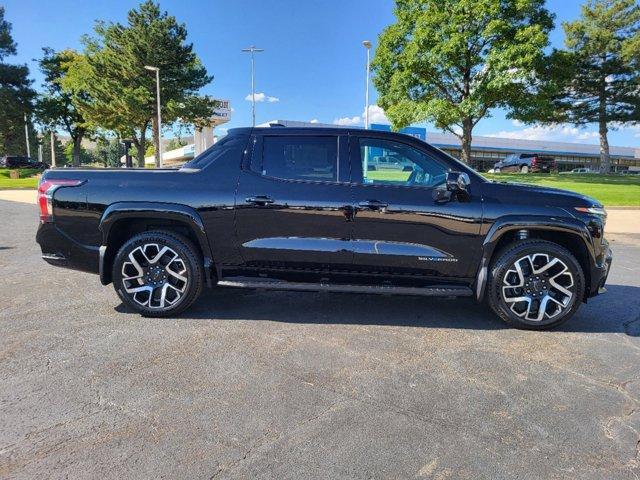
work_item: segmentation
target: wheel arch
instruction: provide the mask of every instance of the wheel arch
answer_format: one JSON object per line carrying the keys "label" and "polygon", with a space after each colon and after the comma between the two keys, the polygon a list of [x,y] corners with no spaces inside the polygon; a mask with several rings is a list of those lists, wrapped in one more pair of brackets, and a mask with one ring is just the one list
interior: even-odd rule
{"label": "wheel arch", "polygon": [[100,220],[99,228],[102,234],[102,241],[99,251],[99,271],[101,283],[105,285],[111,283],[113,262],[120,247],[130,238],[139,233],[152,230],[170,230],[181,234],[191,240],[201,254],[203,259],[207,284],[211,286],[213,270],[213,260],[211,247],[201,217],[195,209],[186,205],[150,202],[119,202],[111,205],[104,211]]}
{"label": "wheel arch", "polygon": [[595,260],[595,254],[590,233],[585,225],[578,221],[567,218],[551,217],[528,218],[526,219],[509,217],[496,220],[489,230],[483,243],[481,260],[476,277],[475,286],[476,298],[480,301],[484,299],[486,285],[491,264],[505,248],[519,240],[519,231],[527,231],[527,238],[536,238],[549,241],[562,246],[571,252],[576,258],[582,268],[585,279],[585,290],[590,285],[591,275],[591,266]]}

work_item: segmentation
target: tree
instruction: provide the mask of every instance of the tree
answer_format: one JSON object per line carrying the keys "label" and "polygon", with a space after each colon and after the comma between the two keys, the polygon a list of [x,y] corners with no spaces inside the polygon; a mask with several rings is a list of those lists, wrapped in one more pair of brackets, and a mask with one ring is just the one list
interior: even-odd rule
{"label": "tree", "polygon": [[121,163],[120,159],[124,153],[124,148],[120,141],[120,139],[116,137],[106,137],[102,136],[97,139],[96,147],[93,152],[94,161],[102,163],[105,167],[120,167]]}
{"label": "tree", "polygon": [[463,161],[469,163],[473,127],[495,107],[509,108],[526,87],[526,81],[536,61],[543,56],[543,48],[548,44],[548,34],[553,26],[553,17],[544,7],[544,0],[396,0],[395,14],[397,21],[383,30],[373,63],[374,83],[380,95],[378,101],[396,129],[421,121],[432,121],[437,128],[449,131],[461,140]]}
{"label": "tree", "polygon": [[0,5],[0,153],[16,154],[21,153],[26,154],[26,146],[24,132],[24,118],[27,114],[27,121],[30,132],[31,148],[33,152],[37,145],[33,127],[30,120],[30,114],[32,110],[32,103],[35,93],[31,86],[32,81],[28,79],[29,71],[26,65],[13,65],[4,63],[5,56],[16,55],[16,45],[11,35],[11,24],[4,19],[4,8]]}
{"label": "tree", "polygon": [[91,135],[93,130],[76,106],[82,101],[87,101],[87,92],[79,88],[71,89],[63,87],[63,80],[72,66],[77,63],[82,61],[81,55],[72,50],[64,50],[60,52],[55,52],[49,48],[43,48],[44,56],[39,62],[40,68],[45,78],[44,88],[46,92],[37,100],[36,111],[40,121],[51,128],[59,127],[64,129],[71,137],[73,146],[72,155],[72,162],[74,166],[79,166],[81,162],[81,145],[83,138]]}
{"label": "tree", "polygon": [[[42,141],[43,162],[53,166],[53,162],[51,152],[51,130],[43,132]],[[57,135],[54,135],[54,146],[56,162],[56,166],[63,166],[66,162],[66,156],[65,158],[64,148]]]}
{"label": "tree", "polygon": [[79,156],[78,158],[79,162],[77,165],[75,164],[76,160],[76,155],[77,149],[75,144],[72,140],[67,143],[64,147],[64,164],[73,163],[74,166],[78,166],[81,164],[88,164],[93,162],[94,160],[92,153],[80,145]]}
{"label": "tree", "polygon": [[550,123],[568,122],[579,126],[594,123],[598,124],[600,144],[600,167],[602,172],[609,172],[611,167],[608,138],[609,129],[625,123],[637,123],[640,119],[640,8],[635,0],[589,0],[582,8],[581,16],[577,21],[564,23],[566,50],[555,50],[537,67],[536,101],[526,102],[517,110],[516,117],[528,122],[536,121]]}
{"label": "tree", "polygon": [[[139,167],[144,165],[147,129],[152,127],[156,152],[158,152],[159,133],[157,124],[155,76],[143,68],[148,65],[160,68],[162,111],[163,121],[168,124],[180,118],[211,117],[216,105],[212,99],[198,96],[197,91],[212,80],[194,52],[192,44],[186,43],[187,35],[186,27],[166,12],[162,13],[158,5],[151,1],[146,1],[137,8],[129,11],[127,25],[99,22],[95,28],[96,38],[85,38],[86,52],[86,62],[78,63],[68,82],[71,88],[85,87],[90,100],[80,103],[80,110],[92,123],[117,132],[122,138],[131,137],[136,148]],[[159,165],[159,157],[156,153],[156,165]]]}

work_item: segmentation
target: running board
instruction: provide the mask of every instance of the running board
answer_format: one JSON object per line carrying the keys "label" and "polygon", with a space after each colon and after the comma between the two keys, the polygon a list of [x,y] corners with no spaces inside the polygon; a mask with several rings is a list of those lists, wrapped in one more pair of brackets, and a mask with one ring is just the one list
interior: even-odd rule
{"label": "running board", "polygon": [[256,289],[285,290],[296,291],[312,291],[373,294],[406,295],[437,297],[464,296],[473,296],[472,288],[461,286],[408,287],[381,285],[360,285],[338,284],[291,282],[272,280],[262,280],[253,278],[239,277],[232,277],[217,282],[217,286],[226,287]]}

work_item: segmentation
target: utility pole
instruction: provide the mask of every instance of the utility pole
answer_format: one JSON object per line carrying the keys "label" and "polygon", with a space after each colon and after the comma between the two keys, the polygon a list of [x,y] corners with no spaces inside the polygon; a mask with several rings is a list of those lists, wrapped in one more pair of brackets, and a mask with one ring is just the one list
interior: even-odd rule
{"label": "utility pole", "polygon": [[370,72],[370,49],[373,44],[368,40],[361,42],[366,49],[367,54],[366,65],[366,77],[365,100],[365,129],[369,129],[369,94]]}
{"label": "utility pole", "polygon": [[161,112],[160,89],[160,76],[159,78],[160,68],[146,65],[144,68],[150,71],[154,71],[156,75],[156,89],[157,111],[158,138],[158,165],[161,169],[163,165],[162,151],[163,152],[162,140],[161,125]]}
{"label": "utility pole", "polygon": [[27,119],[27,115],[25,112],[24,116],[25,134],[26,139],[26,143],[27,157],[31,158],[30,157],[30,152],[29,135]]}
{"label": "utility pole", "polygon": [[242,52],[251,52],[251,79],[252,101],[252,126],[256,127],[255,126],[255,61],[254,54],[257,52],[262,52],[265,50],[256,47],[252,45],[248,48],[242,49]]}

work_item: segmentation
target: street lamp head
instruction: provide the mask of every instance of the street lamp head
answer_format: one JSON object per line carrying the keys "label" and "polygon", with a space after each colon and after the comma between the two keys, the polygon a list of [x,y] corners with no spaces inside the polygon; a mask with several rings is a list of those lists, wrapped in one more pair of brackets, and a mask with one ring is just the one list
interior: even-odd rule
{"label": "street lamp head", "polygon": [[251,47],[245,48],[240,51],[245,52],[262,52],[265,50],[263,49],[255,47],[257,46],[252,45]]}
{"label": "street lamp head", "polygon": [[143,67],[147,70],[157,72],[155,71],[159,71],[159,68],[157,67],[146,65]]}
{"label": "street lamp head", "polygon": [[367,49],[370,49],[372,45],[372,43],[368,40],[366,40],[362,42],[363,46]]}

